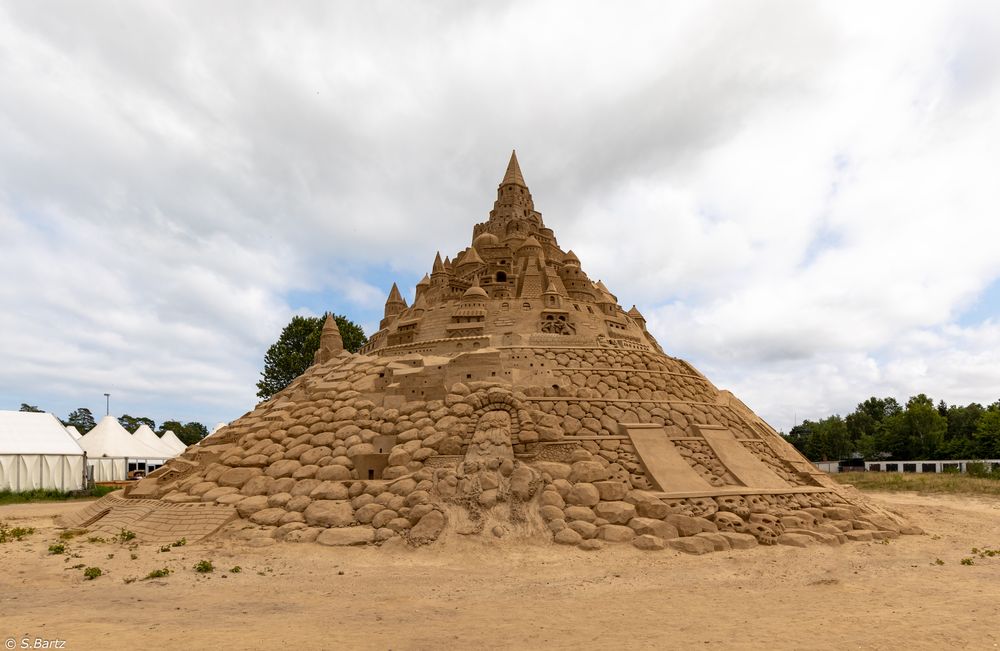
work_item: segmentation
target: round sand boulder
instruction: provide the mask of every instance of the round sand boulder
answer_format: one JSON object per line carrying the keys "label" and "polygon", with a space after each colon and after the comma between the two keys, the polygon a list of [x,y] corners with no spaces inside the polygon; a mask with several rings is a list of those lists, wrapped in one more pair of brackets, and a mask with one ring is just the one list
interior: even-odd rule
{"label": "round sand boulder", "polygon": [[328,500],[315,500],[305,510],[303,514],[307,523],[311,525],[331,527],[345,527],[354,522],[354,511],[349,502]]}
{"label": "round sand boulder", "polygon": [[218,480],[219,487],[230,487],[241,488],[252,478],[261,475],[263,471],[259,468],[230,468],[222,473]]}

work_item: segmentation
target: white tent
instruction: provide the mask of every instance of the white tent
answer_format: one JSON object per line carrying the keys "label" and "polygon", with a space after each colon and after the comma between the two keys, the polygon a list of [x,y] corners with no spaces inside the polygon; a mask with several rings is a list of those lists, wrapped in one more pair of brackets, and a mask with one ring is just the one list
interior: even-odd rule
{"label": "white tent", "polygon": [[175,454],[179,454],[186,450],[187,446],[180,440],[172,430],[166,430],[160,438],[161,442],[173,449],[176,450]]}
{"label": "white tent", "polygon": [[82,436],[75,426],[70,425],[66,427],[67,432],[71,435],[74,440],[79,440]]}
{"label": "white tent", "polygon": [[88,454],[87,465],[93,469],[94,482],[126,480],[129,470],[143,469],[148,470],[149,466],[161,466],[168,456],[161,450],[152,448],[130,434],[114,417],[109,415],[101,419],[96,426],[79,440],[80,445]]}
{"label": "white tent", "polygon": [[137,439],[151,448],[157,450],[167,458],[171,458],[176,456],[177,452],[173,447],[162,441],[148,425],[142,424],[132,435],[133,438]]}
{"label": "white tent", "polygon": [[49,489],[65,491],[80,490],[85,487],[85,453],[63,426],[53,415],[46,413],[0,411],[0,490],[20,492],[38,489]]}

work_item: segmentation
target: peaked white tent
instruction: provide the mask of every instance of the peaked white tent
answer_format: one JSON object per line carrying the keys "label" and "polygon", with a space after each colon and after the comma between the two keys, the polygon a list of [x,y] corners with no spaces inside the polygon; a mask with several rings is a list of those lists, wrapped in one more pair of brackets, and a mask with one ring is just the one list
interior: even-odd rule
{"label": "peaked white tent", "polygon": [[137,439],[151,448],[160,451],[167,459],[176,456],[177,452],[173,447],[162,441],[148,425],[142,424],[132,435],[133,438]]}
{"label": "peaked white tent", "polygon": [[160,438],[160,441],[171,448],[175,450],[175,454],[179,454],[186,450],[187,446],[180,440],[172,430],[166,430]]}
{"label": "peaked white tent", "polygon": [[0,490],[19,492],[40,489],[51,489],[64,491],[81,490],[85,485],[85,455],[83,450],[55,417],[47,413],[0,411]]}
{"label": "peaked white tent", "polygon": [[161,450],[153,448],[133,436],[112,416],[108,415],[101,419],[96,426],[79,440],[79,444],[87,453],[87,465],[92,469],[94,481],[121,481],[127,479],[129,471],[139,469],[148,470],[150,466],[160,466],[171,455],[167,455]]}
{"label": "peaked white tent", "polygon": [[82,436],[75,426],[69,425],[71,426],[66,426],[66,431],[71,435],[74,440],[79,440]]}

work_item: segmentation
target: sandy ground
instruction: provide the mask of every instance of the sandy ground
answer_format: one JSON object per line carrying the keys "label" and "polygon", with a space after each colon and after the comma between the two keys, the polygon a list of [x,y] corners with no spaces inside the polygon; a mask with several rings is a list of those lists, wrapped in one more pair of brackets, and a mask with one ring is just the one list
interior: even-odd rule
{"label": "sandy ground", "polygon": [[[812,548],[760,547],[753,550],[690,556],[671,551],[641,552],[629,546],[611,546],[593,553],[547,545],[452,542],[411,552],[285,544],[255,549],[236,542],[211,541],[162,551],[145,544],[132,551],[115,542],[86,542],[86,536],[69,541],[70,556],[47,554],[48,545],[58,538],[52,517],[81,503],[35,504],[0,507],[0,521],[38,529],[29,539],[0,545],[0,640],[66,640],[66,649],[369,648],[379,649],[504,648],[691,648],[695,647],[825,649],[872,648],[997,648],[1000,637],[1000,557],[980,558],[971,548],[1000,548],[1000,499],[877,493],[873,496],[929,532],[888,542]],[[78,563],[103,568],[105,575],[86,582]],[[142,581],[141,577],[162,566],[174,571],[168,578]],[[217,570],[204,576],[192,568],[200,559],[212,560]],[[965,557],[975,558],[971,567],[959,563]]]}

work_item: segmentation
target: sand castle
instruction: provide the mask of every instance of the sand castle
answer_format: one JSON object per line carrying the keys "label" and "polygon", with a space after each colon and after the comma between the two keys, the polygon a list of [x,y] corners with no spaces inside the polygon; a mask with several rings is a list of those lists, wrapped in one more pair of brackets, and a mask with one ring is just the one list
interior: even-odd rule
{"label": "sand castle", "polygon": [[636,306],[626,311],[602,281],[593,282],[572,250],[563,250],[535,207],[516,157],[512,155],[487,221],[474,225],[471,246],[451,257],[435,256],[430,272],[416,286],[412,306],[393,284],[379,329],[359,354],[346,353],[335,323],[328,318],[314,365],[284,390],[125,491],[104,498],[64,521],[64,525],[116,532],[123,527],[150,541],[195,540],[226,527],[264,544],[276,541],[351,544],[427,544],[444,536],[527,537],[593,549],[608,543],[628,543],[649,551],[668,547],[694,553],[779,543],[797,545],[880,539],[918,531],[820,472],[730,392],[718,389],[686,361],[665,355]]}

